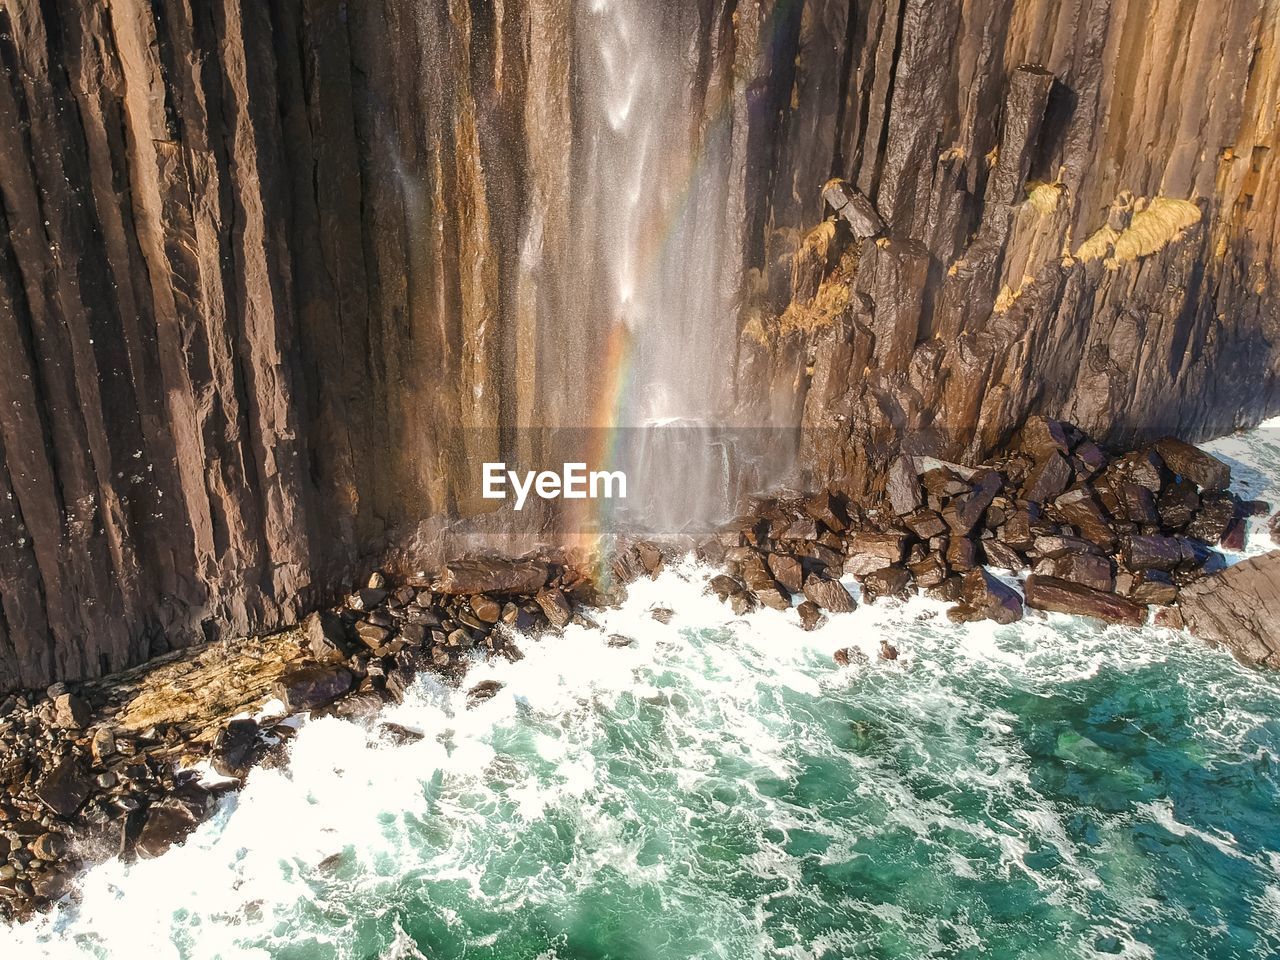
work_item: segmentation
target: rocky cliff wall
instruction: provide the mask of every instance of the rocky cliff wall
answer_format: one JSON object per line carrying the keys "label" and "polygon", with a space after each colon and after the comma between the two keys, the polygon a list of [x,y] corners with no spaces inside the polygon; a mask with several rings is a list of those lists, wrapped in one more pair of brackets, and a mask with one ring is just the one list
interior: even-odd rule
{"label": "rocky cliff wall", "polygon": [[[199,639],[288,623],[429,518],[471,511],[470,465],[511,448],[514,427],[575,420],[593,386],[599,334],[556,326],[574,292],[576,189],[581,172],[575,4],[564,0],[108,0],[0,0],[0,689],[107,672]],[[1276,360],[1277,108],[1277,5],[1261,1],[672,0],[652,6],[661,31],[686,45],[679,83],[689,110],[689,144],[721,165],[727,271],[741,276],[738,408],[745,421],[804,418],[806,462],[816,478],[864,488],[907,430],[946,452],[994,446],[1033,409],[1070,417],[1099,435],[1223,430],[1271,411]],[[823,218],[819,188],[833,174],[860,187],[889,222],[888,237],[858,246],[837,237],[816,261],[804,237]]]}

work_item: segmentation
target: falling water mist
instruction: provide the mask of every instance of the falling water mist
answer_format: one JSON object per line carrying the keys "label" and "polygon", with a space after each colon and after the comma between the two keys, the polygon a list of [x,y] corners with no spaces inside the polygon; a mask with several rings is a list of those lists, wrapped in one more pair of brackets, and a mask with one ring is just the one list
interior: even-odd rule
{"label": "falling water mist", "polygon": [[737,330],[734,302],[740,267],[730,254],[729,189],[731,134],[723,115],[704,115],[706,99],[698,89],[698,54],[680,11],[644,0],[581,0],[574,11],[577,42],[575,235],[578,248],[572,260],[584,273],[564,278],[570,339],[587,332],[608,342],[609,364],[594,425],[613,431],[613,464],[631,475],[636,495],[618,519],[625,524],[668,533],[688,524],[721,520],[731,506],[740,468],[725,428],[731,406]]}

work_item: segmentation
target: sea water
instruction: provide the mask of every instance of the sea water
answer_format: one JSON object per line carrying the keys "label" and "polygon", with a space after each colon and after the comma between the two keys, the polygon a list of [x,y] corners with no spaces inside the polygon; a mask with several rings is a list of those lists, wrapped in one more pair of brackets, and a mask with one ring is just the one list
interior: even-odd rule
{"label": "sea water", "polygon": [[[738,618],[704,589],[712,571],[689,563],[633,585],[622,608],[593,613],[600,628],[571,626],[560,636],[523,639],[524,660],[476,662],[462,690],[423,675],[405,701],[380,719],[422,732],[424,739],[405,744],[379,726],[325,718],[305,724],[287,747],[287,763],[261,770],[181,847],[153,861],[103,864],[84,876],[77,899],[7,934],[3,958],[360,958],[646,960],[689,958],[1262,958],[1280,955],[1280,677],[1249,670],[1183,634],[1032,614],[1016,625],[950,624],[940,603],[867,604],[806,634],[795,613],[766,610]],[[1280,452],[1265,430],[1215,444],[1257,495],[1274,486]],[[469,707],[465,688],[486,679],[503,684],[494,699]],[[831,654],[851,646],[866,655],[841,668]],[[901,651],[896,662],[878,659],[881,639]],[[1270,545],[1256,522],[1249,553]],[[667,624],[652,616],[656,607],[675,611]]]}

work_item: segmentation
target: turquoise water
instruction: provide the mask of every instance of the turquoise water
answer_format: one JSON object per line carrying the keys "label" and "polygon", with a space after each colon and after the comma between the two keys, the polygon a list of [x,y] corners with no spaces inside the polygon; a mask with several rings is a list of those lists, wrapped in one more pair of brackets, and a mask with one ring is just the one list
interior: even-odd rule
{"label": "turquoise water", "polygon": [[[795,615],[766,611],[738,620],[702,590],[711,571],[689,566],[635,586],[623,608],[602,613],[602,628],[526,644],[522,662],[477,664],[471,676],[505,684],[495,700],[468,710],[464,694],[425,680],[384,718],[426,732],[423,741],[398,746],[376,729],[328,718],[305,725],[290,745],[288,765],[253,772],[246,789],[186,844],[156,861],[99,867],[85,878],[79,903],[12,932],[4,957],[54,957],[660,960],[679,958],[1053,958],[1064,957],[1245,958],[1280,957],[1280,677],[1255,673],[1181,635],[1154,629],[1101,628],[1057,615],[1007,627],[950,624],[934,603],[865,607],[804,634]],[[836,667],[831,652],[850,645],[874,655],[883,636],[899,646],[902,658]],[[651,618],[656,604],[677,611],[669,626]],[[610,634],[633,638],[630,647],[610,646]]]}

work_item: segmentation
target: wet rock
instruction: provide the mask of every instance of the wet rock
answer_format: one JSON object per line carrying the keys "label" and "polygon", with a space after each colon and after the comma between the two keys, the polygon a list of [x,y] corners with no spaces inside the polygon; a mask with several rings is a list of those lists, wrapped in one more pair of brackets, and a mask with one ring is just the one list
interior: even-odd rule
{"label": "wet rock", "polygon": [[849,613],[856,609],[856,601],[840,581],[810,575],[804,585],[803,593],[807,599],[822,609],[832,613]]}
{"label": "wet rock", "polygon": [[923,504],[918,477],[912,459],[906,456],[898,456],[890,466],[886,482],[886,495],[895,514],[902,516],[913,513],[921,508]]}
{"label": "wet rock", "polygon": [[162,855],[175,845],[181,844],[200,823],[199,812],[181,800],[171,797],[164,799],[153,805],[147,810],[142,828],[134,844],[134,852],[143,859],[151,859]]}
{"label": "wet rock", "polygon": [[943,518],[950,528],[953,536],[963,537],[971,534],[981,521],[987,509],[1002,486],[1002,480],[999,474],[993,471],[986,471],[978,478],[977,482],[969,493],[953,498],[942,511]]}
{"label": "wet rock", "polygon": [[1138,535],[1129,538],[1123,552],[1124,564],[1132,571],[1151,569],[1166,571],[1172,571],[1183,562],[1183,551],[1181,545],[1176,538],[1159,535]]}
{"label": "wet rock", "polygon": [[1098,547],[1091,542],[1077,537],[1061,535],[1036,536],[1033,546],[1034,553],[1039,557],[1046,557],[1055,559],[1073,554],[1098,553]]}
{"label": "wet rock", "polygon": [[1105,548],[1109,548],[1114,544],[1115,538],[1108,518],[1089,487],[1085,485],[1078,485],[1054,500],[1054,507],[1065,521],[1078,530],[1082,538]]}
{"label": "wet rock", "polygon": [[747,586],[756,599],[762,604],[771,608],[784,611],[791,608],[790,595],[773,579],[760,555],[753,552],[744,561],[742,565],[743,576]]}
{"label": "wet rock", "polygon": [[246,776],[254,760],[258,743],[259,726],[253,719],[232,719],[219,733],[214,742],[211,757],[211,766],[221,776],[241,779]]}
{"label": "wet rock", "polygon": [[1066,455],[1072,451],[1064,425],[1059,421],[1040,415],[1034,415],[1028,418],[1021,430],[1018,440],[1018,446],[1025,451],[1037,462],[1042,462],[1050,458],[1055,454]]}
{"label": "wet rock", "polygon": [[354,677],[349,670],[339,667],[322,667],[318,666],[296,670],[282,678],[275,689],[276,697],[284,704],[287,713],[297,713],[316,709],[327,705],[349,691],[354,684]]}
{"label": "wet rock", "polygon": [[767,563],[769,569],[776,581],[793,594],[801,591],[803,584],[803,571],[800,563],[796,558],[783,554],[774,553],[769,555]]}
{"label": "wet rock", "polygon": [[1169,484],[1157,498],[1157,511],[1163,526],[1176,530],[1180,530],[1190,523],[1199,508],[1200,502],[1194,483],[1185,478],[1179,478],[1175,483]]}
{"label": "wet rock", "polygon": [[64,818],[69,818],[77,812],[91,793],[93,788],[90,772],[79,758],[67,757],[58,762],[39,782],[34,791],[36,797],[53,813]]}
{"label": "wet rock", "polygon": [[710,579],[708,589],[716,594],[721,601],[730,605],[736,615],[743,615],[755,609],[757,602],[743,582],[729,575],[721,574]]}
{"label": "wet rock", "polygon": [[977,548],[973,540],[967,537],[957,536],[951,538],[946,553],[946,563],[953,571],[962,572],[972,570],[977,564]]}
{"label": "wet rock", "polygon": [[506,560],[498,558],[474,558],[457,561],[448,565],[432,583],[431,588],[434,592],[453,595],[476,594],[511,594],[534,595],[548,582],[549,570],[545,563],[529,560]]}
{"label": "wet rock", "polygon": [[803,509],[812,519],[823,524],[827,529],[836,533],[843,533],[847,526],[847,517],[843,508],[829,491],[822,491],[808,498],[803,505]]}
{"label": "wet rock", "polygon": [[862,582],[863,594],[867,601],[873,603],[882,598],[905,598],[910,584],[910,577],[907,571],[901,567],[893,566],[879,569],[866,576]]}
{"label": "wet rock", "polygon": [[1061,453],[1055,451],[1033,468],[1023,487],[1023,497],[1028,501],[1042,503],[1053,499],[1065,491],[1072,481],[1073,473],[1070,464]]}
{"label": "wet rock", "polygon": [[60,833],[44,833],[31,843],[29,849],[34,856],[42,861],[49,862],[59,861],[66,855],[68,848],[66,838]]}
{"label": "wet rock", "polygon": [[1021,570],[1025,565],[1025,561],[1019,553],[1006,543],[997,538],[992,538],[981,541],[980,546],[986,562],[989,566],[1014,572]]}
{"label": "wet rock", "polygon": [[1178,599],[1179,590],[1168,573],[1157,570],[1145,570],[1134,574],[1128,593],[1131,598],[1140,603],[1164,606],[1174,603]]}
{"label": "wet rock", "polygon": [[387,598],[390,592],[385,589],[365,587],[358,590],[349,597],[347,603],[350,608],[359,611],[372,611],[383,603]]}
{"label": "wet rock", "polygon": [[487,680],[474,685],[467,693],[467,706],[472,707],[491,699],[503,688],[503,684],[495,680]]}
{"label": "wet rock", "polygon": [[1186,626],[1192,633],[1208,642],[1224,646],[1243,662],[1253,666],[1280,669],[1280,618],[1275,613],[1280,607],[1280,551],[1273,551],[1240,562],[1182,589],[1179,598],[1179,609]]}
{"label": "wet rock", "polygon": [[903,522],[913,534],[922,540],[927,541],[932,538],[945,534],[949,529],[946,522],[939,513],[927,508],[915,511],[903,518]]}
{"label": "wet rock", "polygon": [[1111,570],[1111,561],[1092,553],[1070,553],[1055,559],[1046,559],[1036,564],[1036,571],[1039,575],[1056,577],[1060,580],[1068,580],[1076,584],[1082,584],[1090,589],[1110,593],[1115,589],[1115,572]]}
{"label": "wet rock", "polygon": [[905,537],[901,534],[889,532],[864,531],[853,535],[849,540],[844,568],[844,574],[855,576],[864,576],[882,568],[902,562],[905,550]]}
{"label": "wet rock", "polygon": [[340,617],[332,611],[324,610],[312,613],[303,621],[302,628],[311,655],[320,663],[336,663],[344,660],[351,655],[353,649],[347,640],[346,629]]}
{"label": "wet rock", "polygon": [[1195,515],[1186,527],[1186,534],[1209,544],[1217,544],[1222,541],[1228,529],[1238,515],[1237,499],[1229,493],[1211,493],[1201,498],[1200,506]]}
{"label": "wet rock", "polygon": [[961,604],[948,613],[953,621],[970,621],[988,619],[1000,624],[1009,624],[1021,620],[1023,615],[1023,603],[1016,591],[985,570],[978,568],[971,571],[964,576]]}
{"label": "wet rock", "polygon": [[538,591],[535,597],[536,602],[554,629],[562,629],[567,625],[572,617],[572,609],[563,592],[555,588],[547,588]]}
{"label": "wet rock", "polygon": [[920,561],[909,565],[910,572],[918,587],[925,590],[941,585],[947,578],[949,573],[946,563],[938,553],[930,553]]}
{"label": "wet rock", "polygon": [[827,622],[827,618],[822,613],[817,604],[810,600],[806,600],[798,605],[797,609],[803,629],[807,631],[814,631]]}
{"label": "wet rock", "polygon": [[1211,455],[1184,441],[1172,437],[1162,439],[1155,444],[1155,449],[1166,466],[1176,474],[1191,481],[1203,491],[1223,491],[1230,485],[1231,473],[1229,466]]}
{"label": "wet rock", "polygon": [[1142,626],[1147,620],[1147,607],[1111,593],[1104,593],[1081,584],[1053,577],[1033,574],[1025,581],[1024,590],[1026,605],[1036,609],[1092,617],[1113,623],[1135,626]]}
{"label": "wet rock", "polygon": [[665,625],[669,624],[675,615],[675,611],[669,608],[663,607],[652,607],[649,612],[651,617],[656,621]]}
{"label": "wet rock", "polygon": [[365,619],[356,624],[356,633],[360,641],[368,648],[373,651],[378,651],[387,645],[392,638],[393,634],[391,630]]}
{"label": "wet rock", "polygon": [[887,641],[882,639],[880,642],[879,654],[881,659],[887,661],[896,661],[899,657],[899,651],[897,647]]}
{"label": "wet rock", "polygon": [[470,598],[469,603],[472,611],[480,622],[487,624],[497,623],[501,614],[501,607],[496,601],[489,597],[482,595],[477,595]]}

